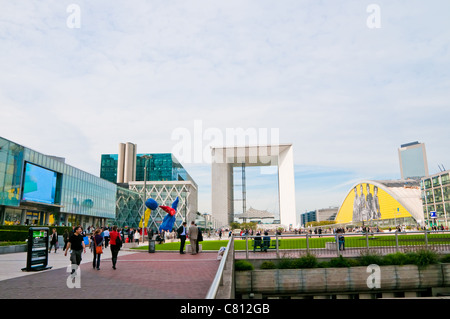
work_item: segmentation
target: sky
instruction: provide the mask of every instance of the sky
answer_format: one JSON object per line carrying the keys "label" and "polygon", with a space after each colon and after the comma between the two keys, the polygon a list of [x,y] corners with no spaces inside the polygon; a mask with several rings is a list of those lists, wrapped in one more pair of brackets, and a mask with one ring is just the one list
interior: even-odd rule
{"label": "sky", "polygon": [[[211,169],[207,156],[211,142],[209,132],[257,131],[257,142],[274,141],[293,144],[296,194],[296,210],[300,212],[340,205],[353,185],[361,180],[400,179],[398,149],[401,144],[417,141],[425,143],[430,173],[438,173],[440,164],[450,170],[450,50],[450,2],[446,0],[410,1],[257,0],[221,1],[202,0],[166,1],[145,0],[125,1],[0,0],[0,136],[45,154],[64,157],[67,163],[99,177],[101,154],[117,154],[119,143],[131,142],[137,144],[138,153],[172,152],[182,156],[181,162],[199,186],[199,212],[209,212],[211,208]],[[276,174],[264,174],[250,168],[247,175],[247,206],[274,212],[278,209]]]}

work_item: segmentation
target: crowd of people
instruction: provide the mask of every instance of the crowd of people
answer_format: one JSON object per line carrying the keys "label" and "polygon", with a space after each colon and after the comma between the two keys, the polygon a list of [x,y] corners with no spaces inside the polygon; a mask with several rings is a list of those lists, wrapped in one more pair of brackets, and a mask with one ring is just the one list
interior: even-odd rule
{"label": "crowd of people", "polygon": [[[103,249],[110,247],[111,252],[112,268],[116,270],[118,253],[124,242],[129,243],[138,243],[143,235],[143,229],[137,229],[131,228],[123,229],[116,226],[110,227],[99,227],[89,226],[85,229],[81,225],[73,226],[71,231],[66,229],[62,236],[64,243],[63,250],[65,257],[70,251],[70,260],[72,267],[72,274],[75,274],[88,248],[92,254],[92,265],[93,269],[100,270],[101,256],[103,253]],[[199,251],[199,242],[203,241],[203,235],[201,230],[193,221],[190,227],[186,227],[186,222],[176,230],[156,232],[149,230],[148,233],[149,238],[153,239],[162,243],[167,240],[180,239],[180,253],[184,254],[186,238],[189,238],[191,246],[191,254],[196,255]],[[56,254],[59,247],[58,235],[54,227],[52,233],[49,237],[49,254],[53,249]]]}

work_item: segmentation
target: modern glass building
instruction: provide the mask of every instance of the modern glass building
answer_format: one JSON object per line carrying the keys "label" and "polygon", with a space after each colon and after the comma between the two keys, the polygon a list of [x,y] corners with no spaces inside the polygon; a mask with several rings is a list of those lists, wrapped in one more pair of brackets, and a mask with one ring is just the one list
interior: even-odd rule
{"label": "modern glass building", "polygon": [[[147,154],[137,154],[135,164],[136,162],[136,176],[134,181],[144,181],[144,169],[147,161],[147,172],[146,180],[149,181],[194,181],[193,180],[184,168],[171,153],[151,153]],[[114,183],[118,183],[117,178],[119,166],[119,154],[103,154],[101,158],[101,170],[100,177]]]}
{"label": "modern glass building", "polygon": [[[46,155],[0,137],[0,224],[53,225],[81,225],[85,228],[90,225],[101,226],[121,223],[122,226],[138,227],[140,215],[143,205],[142,198],[139,193],[125,188],[66,164],[63,158]],[[125,219],[131,223],[121,222]]]}
{"label": "modern glass building", "polygon": [[417,142],[410,143],[401,145],[398,151],[399,155],[400,168],[401,174],[401,179],[407,179],[409,178],[419,180],[423,177],[428,176],[428,166],[426,152],[425,148],[425,144]]}
{"label": "modern glass building", "polygon": [[430,226],[441,226],[448,227],[450,223],[450,171],[447,170],[422,179],[420,184],[421,188],[422,196],[423,210],[426,222]]}
{"label": "modern glass building", "polygon": [[52,224],[63,225],[72,225],[79,224],[83,226],[92,225],[105,225],[107,220],[116,218],[116,201],[117,185],[76,168],[65,163],[65,159],[43,154],[8,140],[0,137],[0,210],[1,224],[28,224],[47,225]]}
{"label": "modern glass building", "polygon": [[[120,206],[116,221],[119,226],[142,227],[141,219],[145,211],[144,203],[146,199],[151,198],[157,201],[160,206],[171,206],[174,201],[179,198],[175,223],[175,227],[179,227],[183,221],[195,220],[197,214],[198,186],[185,169],[171,153],[150,153],[136,154],[137,145],[130,143],[125,144],[121,143],[119,147],[119,154],[103,154],[101,158],[100,176],[105,179],[120,186],[124,189],[128,189],[129,193],[123,190],[117,193],[117,205]],[[158,207],[157,209],[151,212],[148,224],[143,226],[157,231],[167,213]]]}

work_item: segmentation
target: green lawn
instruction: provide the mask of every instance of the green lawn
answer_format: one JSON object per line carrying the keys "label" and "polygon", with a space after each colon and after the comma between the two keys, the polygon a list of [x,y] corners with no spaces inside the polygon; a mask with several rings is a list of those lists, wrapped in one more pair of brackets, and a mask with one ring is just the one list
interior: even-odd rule
{"label": "green lawn", "polygon": [[[217,251],[222,247],[226,247],[228,243],[228,240],[207,240],[209,241],[205,241],[201,242],[202,248],[202,250],[206,250]],[[178,251],[180,247],[180,242],[171,242],[173,243],[168,243],[158,244],[158,242],[155,246],[155,250],[161,250],[159,251],[168,250]],[[132,249],[143,250],[148,250],[148,246],[143,246],[138,248],[134,248]],[[190,244],[190,242],[186,240],[186,245]]]}
{"label": "green lawn", "polygon": [[[306,238],[284,238],[279,240],[279,249],[306,249],[307,245]],[[368,236],[369,247],[390,246],[395,246],[396,244],[395,235],[385,235],[381,236]],[[398,235],[398,246],[422,245],[426,244],[424,235],[418,234],[412,235]],[[345,244],[346,248],[366,247],[366,235],[356,236],[345,236]],[[221,247],[226,247],[228,243],[228,240],[208,240],[201,242],[203,251],[204,250],[218,251]],[[450,234],[428,234],[428,243],[433,245],[442,244],[450,244]],[[318,248],[325,248],[325,242],[335,242],[334,237],[315,237],[313,238],[309,238],[309,248],[313,249]],[[155,250],[172,250],[176,251],[179,250],[180,242],[174,242],[172,243],[156,244]],[[235,239],[235,250],[246,250],[246,240],[240,239]],[[253,250],[253,240],[249,238],[248,243],[249,250]],[[148,250],[148,246],[144,246],[133,249]],[[276,236],[271,236],[272,240],[274,240]],[[185,245],[189,244],[188,240]]]}

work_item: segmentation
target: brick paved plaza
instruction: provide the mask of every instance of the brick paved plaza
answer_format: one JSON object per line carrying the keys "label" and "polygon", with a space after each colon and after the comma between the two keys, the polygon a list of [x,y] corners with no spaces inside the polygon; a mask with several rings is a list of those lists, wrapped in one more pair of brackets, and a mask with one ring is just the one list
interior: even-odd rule
{"label": "brick paved plaza", "polygon": [[[0,256],[0,299],[18,299],[22,298],[31,299],[39,298],[46,299],[65,299],[74,298],[74,293],[78,299],[204,299],[217,271],[219,264],[216,253],[202,253],[195,255],[186,254],[182,255],[176,252],[159,252],[153,253],[120,251],[116,270],[112,269],[109,249],[105,249],[105,253],[102,257],[100,271],[92,268],[92,255],[89,251],[84,255],[80,270],[80,288],[69,288],[67,282],[69,276],[68,267],[70,265],[69,256],[65,257],[61,251],[56,254],[49,254],[49,265],[54,267],[49,270],[34,272],[24,272],[20,269],[26,266],[26,253],[10,254]],[[72,286],[76,286],[74,281]]]}

